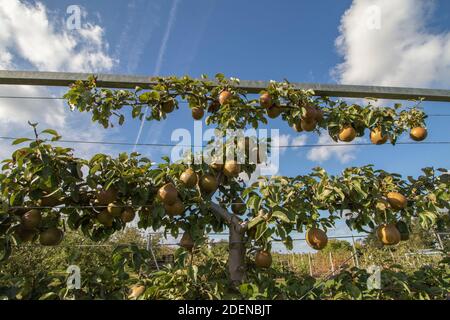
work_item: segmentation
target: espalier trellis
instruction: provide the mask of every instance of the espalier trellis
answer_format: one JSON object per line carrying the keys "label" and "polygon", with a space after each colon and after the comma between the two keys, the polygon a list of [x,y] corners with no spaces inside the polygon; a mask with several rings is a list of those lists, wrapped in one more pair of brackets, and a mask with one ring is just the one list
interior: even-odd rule
{"label": "espalier trellis", "polygon": [[[327,130],[335,141],[339,141],[339,132],[344,128],[350,126],[355,129],[356,136],[363,136],[365,129],[379,129],[383,136],[387,136],[394,145],[399,135],[416,127],[425,127],[426,114],[418,107],[418,103],[407,109],[402,108],[401,104],[396,104],[392,107],[381,107],[373,103],[376,99],[367,99],[368,103],[365,107],[355,103],[349,104],[342,100],[335,101],[325,97],[313,98],[314,90],[297,90],[288,82],[278,82],[272,81],[265,91],[267,99],[249,99],[244,89],[239,89],[239,78],[226,79],[222,74],[217,74],[214,82],[209,81],[206,76],[199,80],[188,77],[160,77],[151,79],[157,83],[149,90],[139,87],[134,90],[114,90],[96,87],[96,78],[92,76],[88,81],[77,81],[65,96],[71,108],[79,111],[92,113],[92,121],[101,123],[105,128],[115,125],[113,117],[117,117],[117,123],[121,125],[126,121],[124,112],[129,107],[133,118],[159,121],[166,119],[169,114],[180,107],[180,100],[186,101],[196,118],[202,118],[205,111],[210,113],[206,120],[206,125],[214,125],[221,129],[243,129],[250,126],[256,129],[261,124],[267,124],[269,119],[279,116],[298,131],[314,131],[319,133],[321,129]],[[220,104],[220,95],[224,92],[229,93],[225,102]]]}
{"label": "espalier trellis", "polygon": [[[264,178],[249,186],[239,177],[239,173],[253,174],[257,163],[250,161],[249,140],[237,141],[247,147],[244,164],[232,160],[193,164],[173,163],[165,156],[162,163],[156,164],[136,153],[122,153],[116,158],[101,153],[88,160],[74,157],[72,149],[53,146],[49,141],[56,142],[61,138],[56,131],[48,129],[38,133],[37,124],[32,124],[36,139],[17,139],[13,144],[30,143],[12,153],[11,159],[4,160],[0,177],[2,201],[0,229],[3,257],[7,258],[13,243],[39,240],[42,245],[58,245],[66,229],[80,229],[87,236],[97,241],[105,240],[139,215],[139,228],[163,229],[175,237],[183,233],[181,245],[190,250],[203,242],[207,233],[229,229],[229,272],[232,283],[242,283],[246,275],[245,256],[256,251],[255,262],[258,267],[270,267],[271,239],[281,239],[289,250],[293,246],[290,234],[295,231],[307,231],[307,242],[315,249],[322,249],[327,241],[326,230],[334,225],[336,219],[344,219],[353,230],[371,232],[376,229],[381,242],[387,245],[397,243],[408,234],[408,224],[415,219],[425,228],[431,228],[450,207],[450,180],[446,169],[424,168],[421,177],[404,179],[399,175],[368,166],[346,169],[339,175],[331,175],[321,168],[314,169],[310,175]],[[73,83],[65,96],[72,110],[92,113],[92,121],[101,123],[106,129],[115,123],[124,124],[129,107],[132,118],[163,121],[186,100],[195,120],[207,113],[206,123],[221,129],[242,129],[267,124],[269,118],[280,116],[298,131],[328,131],[334,140],[349,141],[364,134],[365,129],[378,132],[384,140],[386,136],[394,144],[400,134],[411,129],[425,129],[425,113],[416,106],[406,109],[397,104],[393,108],[376,106],[370,102],[365,106],[314,96],[313,90],[297,90],[287,82],[271,82],[256,100],[248,98],[237,79],[227,79],[219,73],[214,82],[183,77],[154,78],[152,87],[130,90],[114,90],[97,87],[95,77]],[[425,138],[426,132],[419,137],[411,133],[416,141]]]}

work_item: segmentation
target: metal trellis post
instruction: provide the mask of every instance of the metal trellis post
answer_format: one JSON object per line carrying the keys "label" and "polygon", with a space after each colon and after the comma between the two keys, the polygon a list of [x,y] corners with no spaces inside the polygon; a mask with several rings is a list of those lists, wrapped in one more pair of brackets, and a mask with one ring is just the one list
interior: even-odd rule
{"label": "metal trellis post", "polygon": [[[385,99],[416,100],[423,98],[424,100],[431,101],[450,102],[450,90],[419,88],[393,87],[358,85],[325,84],[313,83],[290,83],[294,88],[300,90],[310,89],[314,90],[316,96],[342,97],[351,98],[365,98],[367,97]],[[25,71],[0,70],[0,85],[24,85],[47,86],[62,86],[66,87],[78,80],[87,80],[91,74],[87,73],[45,72]],[[97,84],[99,87],[112,88],[124,88],[132,89],[138,86],[143,87],[150,87],[156,83],[154,77],[148,76],[125,75],[109,74],[95,74],[97,78]],[[269,82],[265,81],[241,80],[237,87],[244,90],[249,93],[258,93],[269,86]],[[213,80],[212,86],[218,85]]]}
{"label": "metal trellis post", "polygon": [[359,268],[359,259],[357,253],[355,244],[355,240],[353,234],[352,235],[352,244],[354,256],[354,262],[356,267]]}
{"label": "metal trellis post", "polygon": [[155,263],[156,267],[158,271],[160,270],[159,267],[156,257],[153,250],[152,241],[152,236],[153,235],[149,234],[147,240],[147,250],[151,252],[153,259]]}

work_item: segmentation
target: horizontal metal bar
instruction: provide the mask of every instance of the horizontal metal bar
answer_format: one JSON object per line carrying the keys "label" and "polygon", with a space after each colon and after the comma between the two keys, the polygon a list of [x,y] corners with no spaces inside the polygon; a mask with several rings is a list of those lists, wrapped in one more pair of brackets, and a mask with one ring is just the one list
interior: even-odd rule
{"label": "horizontal metal bar", "polygon": [[[368,97],[384,99],[413,100],[417,100],[421,98],[430,101],[450,102],[450,90],[417,88],[395,87],[369,86],[329,84],[308,83],[291,83],[297,89],[310,89],[314,90],[316,96],[342,97],[353,98],[364,98]],[[67,86],[78,80],[86,80],[90,74],[86,73],[34,72],[36,71],[16,71],[0,70],[0,84],[7,85],[26,85],[49,86]],[[145,87],[154,84],[149,76],[120,75],[108,74],[96,74],[98,81],[98,86],[109,88],[134,88],[137,86]],[[251,81],[241,80],[239,88],[246,90],[249,93],[258,93],[269,85],[269,82],[263,81]]]}

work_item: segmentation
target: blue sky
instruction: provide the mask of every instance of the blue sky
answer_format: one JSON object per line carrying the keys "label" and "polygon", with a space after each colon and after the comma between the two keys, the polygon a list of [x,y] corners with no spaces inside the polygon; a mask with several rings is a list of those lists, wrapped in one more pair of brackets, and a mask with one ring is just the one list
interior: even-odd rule
{"label": "blue sky", "polygon": [[[285,78],[293,82],[345,83],[444,88],[450,87],[450,2],[410,0],[273,1],[163,0],[105,1],[35,1],[0,0],[0,68],[11,69],[74,71],[154,75],[189,75],[197,77],[204,73],[212,76],[217,72],[247,80],[281,80]],[[307,174],[313,166],[321,166],[334,174],[346,167],[373,163],[376,167],[406,175],[417,175],[423,166],[449,167],[450,149],[449,145],[395,146],[381,146],[316,149],[312,155],[310,148],[290,149],[282,153],[280,173],[286,175]],[[12,102],[1,101],[0,108],[1,135],[28,134],[24,125],[25,119],[38,119],[43,125],[56,127],[68,138],[135,142],[139,127],[139,121],[130,121],[123,127],[107,131],[89,122],[87,115],[71,114],[63,110],[60,104],[42,106],[48,114],[29,102],[22,102],[20,111]],[[145,123],[140,141],[148,143],[169,143],[172,130],[179,128],[193,129],[193,125],[187,108],[170,115],[169,120],[163,123]],[[365,32],[357,22],[363,11],[372,4],[381,7],[381,28],[371,33]],[[428,141],[448,141],[450,137],[448,123],[450,117],[431,117],[427,122],[429,129]],[[67,6],[80,5],[84,13],[81,22],[87,29],[85,34],[64,30]],[[279,129],[287,144],[299,135],[280,120],[274,120],[269,127]],[[0,94],[46,95],[45,88],[14,89],[2,87]],[[426,103],[422,105],[429,114],[450,114],[450,103]],[[114,153],[132,149],[81,146],[81,151],[86,154],[100,151]],[[161,150],[141,146],[137,150],[158,160],[162,154]],[[318,138],[317,134],[310,134],[303,138],[304,143],[328,143],[327,137]],[[8,141],[1,141],[3,149],[9,151]],[[33,53],[42,52],[42,59],[33,58]],[[336,45],[337,37],[344,39],[344,44]],[[22,27],[26,24],[31,27],[26,33]],[[336,66],[343,63],[341,70],[336,73]],[[409,137],[405,136],[400,141],[407,141]],[[42,27],[43,20],[49,25]]]}
{"label": "blue sky", "polygon": [[[160,68],[160,75],[188,75],[197,76],[203,73],[211,75],[220,72],[243,79],[280,80],[286,78],[291,81],[332,83],[337,81],[329,74],[333,67],[342,62],[342,58],[337,52],[334,41],[339,35],[338,27],[343,14],[351,5],[353,1],[338,1],[331,4],[327,1],[284,1],[280,2],[266,1],[251,2],[233,1],[178,1],[176,16]],[[88,12],[98,12],[110,46],[121,61],[112,71],[120,73],[154,74],[170,11],[176,1],[135,1],[133,7],[117,1],[110,5],[102,0],[83,4]],[[445,146],[434,146],[360,147],[354,151],[355,159],[343,164],[333,157],[318,164],[336,173],[346,166],[373,163],[378,167],[413,175],[422,167],[430,165],[447,167],[450,149]],[[190,111],[184,110],[170,117],[171,121],[162,125],[145,124],[142,138],[143,142],[155,140],[155,134],[161,142],[170,142],[170,133],[174,128],[183,127],[190,128],[193,124],[184,121]],[[281,173],[288,174],[304,173],[319,163],[305,158],[306,149],[287,150],[282,159]],[[430,21],[429,30],[444,32],[450,30],[450,4],[444,1],[437,1],[433,17]],[[448,140],[449,134],[446,124],[450,117],[433,118],[428,121],[430,132],[429,141]],[[425,109],[433,114],[449,112],[444,103],[424,103]],[[272,121],[271,127],[280,129],[281,134],[293,134],[292,130],[280,120]],[[125,130],[132,138],[136,133],[136,122]],[[62,6],[61,1],[49,1],[49,7],[57,10]],[[123,45],[121,39],[123,29],[130,30]],[[308,143],[317,142],[317,135],[308,135]],[[142,50],[139,56],[133,49]],[[162,128],[162,134],[154,133]],[[142,153],[148,149],[141,148]]]}

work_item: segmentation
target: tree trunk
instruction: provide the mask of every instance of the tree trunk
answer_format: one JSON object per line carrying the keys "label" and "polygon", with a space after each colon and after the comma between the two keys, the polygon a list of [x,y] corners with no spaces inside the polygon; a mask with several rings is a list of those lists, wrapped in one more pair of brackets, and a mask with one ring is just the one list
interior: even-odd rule
{"label": "tree trunk", "polygon": [[223,219],[229,228],[229,256],[228,261],[230,277],[233,285],[240,285],[245,279],[246,274],[245,255],[246,251],[244,239],[245,232],[247,228],[247,224],[242,222],[238,217],[230,213],[225,209],[215,203],[211,203],[211,208],[213,212],[219,219]]}
{"label": "tree trunk", "polygon": [[233,285],[238,285],[242,283],[245,279],[246,272],[245,259],[245,250],[244,235],[242,227],[239,225],[231,224],[229,227],[230,232],[229,237],[229,258],[228,260],[230,277]]}

